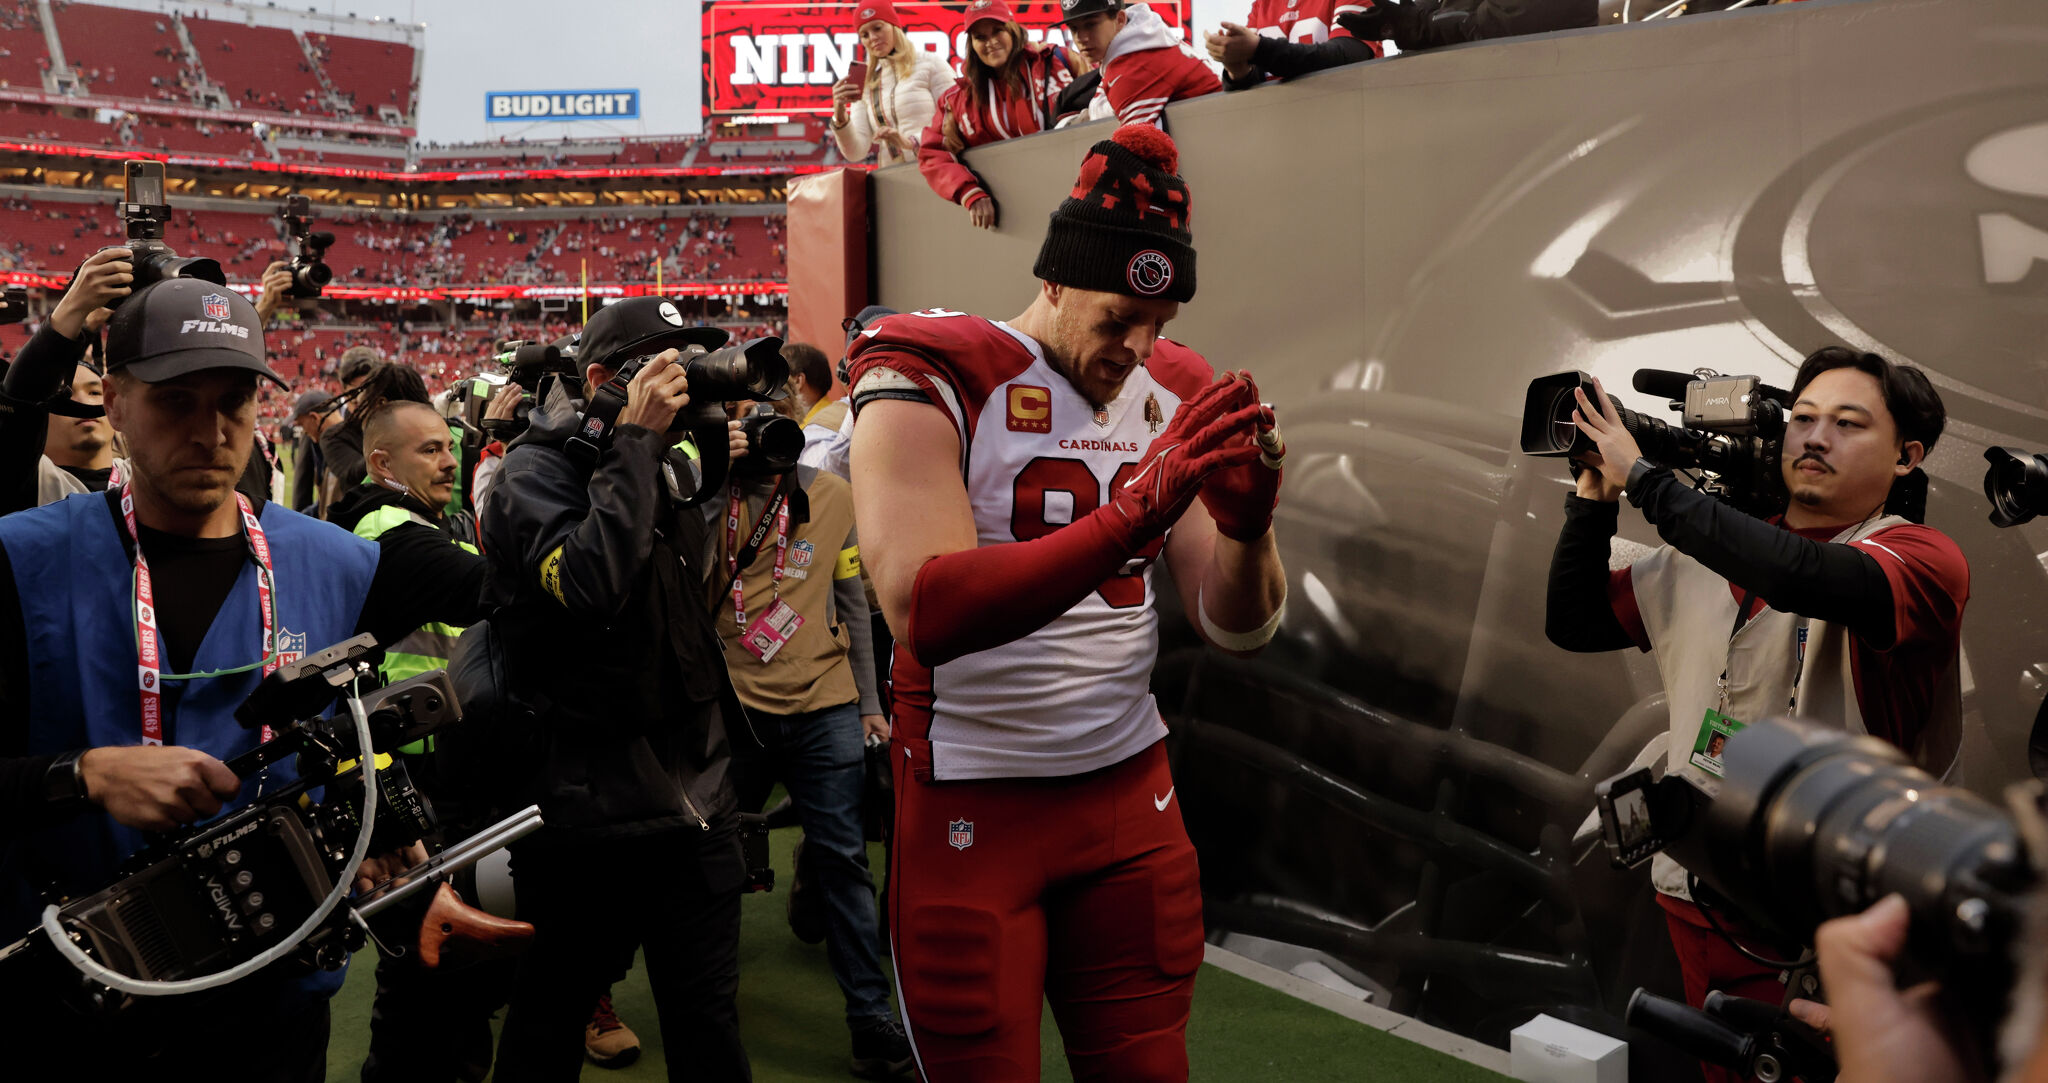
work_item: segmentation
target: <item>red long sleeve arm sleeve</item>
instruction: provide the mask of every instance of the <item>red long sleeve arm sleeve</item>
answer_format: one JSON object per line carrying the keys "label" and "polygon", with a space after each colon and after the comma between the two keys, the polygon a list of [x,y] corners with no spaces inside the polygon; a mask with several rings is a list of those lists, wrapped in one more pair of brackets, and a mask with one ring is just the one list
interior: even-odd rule
{"label": "red long sleeve arm sleeve", "polygon": [[977,175],[956,155],[944,146],[944,121],[964,104],[962,92],[956,87],[943,96],[931,122],[921,134],[918,151],[918,163],[920,171],[933,191],[949,201],[968,206],[978,199],[988,196]]}
{"label": "red long sleeve arm sleeve", "polygon": [[1109,504],[1041,538],[953,552],[925,562],[916,576],[904,639],[919,662],[929,667],[1028,636],[1066,612],[1124,567],[1134,554],[1122,512]]}

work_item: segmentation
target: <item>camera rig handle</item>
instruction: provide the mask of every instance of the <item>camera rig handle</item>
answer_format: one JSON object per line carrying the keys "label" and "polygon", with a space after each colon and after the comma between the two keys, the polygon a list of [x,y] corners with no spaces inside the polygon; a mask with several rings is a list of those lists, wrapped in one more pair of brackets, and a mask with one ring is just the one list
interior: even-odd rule
{"label": "camera rig handle", "polygon": [[1770,1083],[1797,1078],[1805,1083],[1833,1083],[1839,1070],[1826,1039],[1779,1008],[1751,999],[1728,996],[1718,991],[1707,994],[1705,1011],[1637,988],[1624,1012],[1626,1022],[1697,1058]]}

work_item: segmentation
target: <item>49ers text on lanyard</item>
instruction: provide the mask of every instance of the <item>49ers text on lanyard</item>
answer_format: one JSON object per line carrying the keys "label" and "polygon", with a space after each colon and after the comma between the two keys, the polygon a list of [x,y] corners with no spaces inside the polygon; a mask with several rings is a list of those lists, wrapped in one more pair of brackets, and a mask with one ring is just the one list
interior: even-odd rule
{"label": "49ers text on lanyard", "polygon": [[[156,617],[151,574],[141,545],[131,486],[124,484],[121,490],[121,509],[130,538],[134,541],[134,610],[139,658],[138,677],[140,696],[142,740],[145,745],[163,745],[161,638]],[[258,590],[262,632],[262,676],[267,677],[279,667],[275,643],[274,573],[266,535],[247,497],[238,491],[235,495],[250,549],[259,567]],[[263,726],[260,739],[267,742],[274,737],[270,726]]]}

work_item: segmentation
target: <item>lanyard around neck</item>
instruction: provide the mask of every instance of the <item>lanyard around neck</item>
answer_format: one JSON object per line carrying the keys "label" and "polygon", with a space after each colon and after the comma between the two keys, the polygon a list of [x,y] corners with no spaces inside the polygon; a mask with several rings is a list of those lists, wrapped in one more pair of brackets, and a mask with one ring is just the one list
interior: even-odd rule
{"label": "lanyard around neck", "polygon": [[[138,678],[141,703],[142,737],[144,745],[163,745],[162,686],[163,680],[188,680],[232,675],[261,669],[266,678],[279,667],[275,628],[275,580],[267,537],[246,496],[238,491],[235,496],[251,552],[259,568],[258,593],[262,632],[262,659],[257,663],[233,669],[182,674],[161,673],[163,644],[157,620],[152,578],[141,543],[131,484],[122,484],[120,501],[124,522],[134,546],[133,605],[139,661]],[[261,738],[267,742],[273,736],[269,727],[265,725]]]}
{"label": "lanyard around neck", "polygon": [[[774,493],[746,544],[749,560],[758,551],[772,522],[777,535],[776,552],[771,581],[773,598],[779,601],[779,586],[784,576],[789,534],[788,527],[789,513],[787,488],[779,480]],[[744,504],[744,493],[738,484],[730,488],[726,535],[728,573],[731,577],[736,626],[744,633],[747,626],[744,599],[744,579],[739,561],[738,531]]]}

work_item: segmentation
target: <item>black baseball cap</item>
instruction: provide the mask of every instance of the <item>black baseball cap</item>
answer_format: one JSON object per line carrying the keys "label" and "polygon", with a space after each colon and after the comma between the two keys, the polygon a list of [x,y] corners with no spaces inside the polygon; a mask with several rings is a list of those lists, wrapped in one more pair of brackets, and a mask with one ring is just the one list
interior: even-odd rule
{"label": "black baseball cap", "polygon": [[288,386],[265,362],[261,323],[251,303],[229,288],[198,279],[180,278],[161,280],[126,299],[107,323],[104,353],[107,372],[126,372],[147,383],[159,383],[208,368],[236,368],[254,372],[282,386]]}
{"label": "black baseball cap", "polygon": [[615,300],[601,308],[585,324],[578,347],[577,358],[580,364],[598,363],[612,370],[631,358],[696,344],[712,351],[726,344],[730,337],[727,331],[711,327],[687,327],[674,302],[656,295]]}
{"label": "black baseball cap", "polygon": [[1062,25],[1077,19],[1101,13],[1113,14],[1124,9],[1127,5],[1121,0],[1061,0],[1060,18],[1051,25]]}

